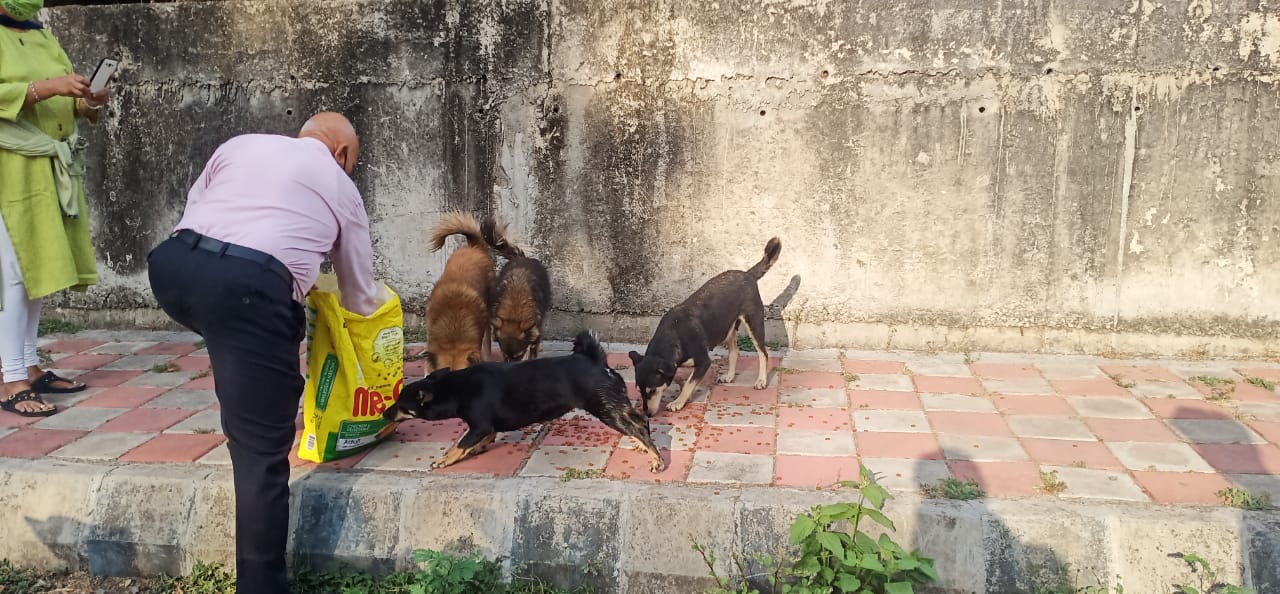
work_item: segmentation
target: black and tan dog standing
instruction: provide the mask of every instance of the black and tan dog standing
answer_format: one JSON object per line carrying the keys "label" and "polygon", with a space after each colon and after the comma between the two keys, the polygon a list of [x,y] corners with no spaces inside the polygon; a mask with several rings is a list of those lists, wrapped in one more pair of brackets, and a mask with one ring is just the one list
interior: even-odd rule
{"label": "black and tan dog standing", "polygon": [[764,320],[765,308],[756,283],[779,258],[781,241],[775,237],[767,242],[762,259],[747,271],[730,270],[713,277],[689,297],[662,317],[644,355],[632,351],[628,354],[635,366],[635,378],[646,414],[652,416],[657,414],[665,388],[672,383],[678,366],[691,359],[695,365],[692,374],[686,381],[677,399],[668,405],[668,410],[675,411],[682,409],[694,393],[711,365],[709,351],[719,344],[727,342],[729,350],[728,369],[718,380],[723,383],[734,381],[738,356],[737,336],[741,324],[745,322],[748,334],[758,354],[759,368],[755,389],[763,389],[767,384],[767,368],[768,354],[765,344]]}

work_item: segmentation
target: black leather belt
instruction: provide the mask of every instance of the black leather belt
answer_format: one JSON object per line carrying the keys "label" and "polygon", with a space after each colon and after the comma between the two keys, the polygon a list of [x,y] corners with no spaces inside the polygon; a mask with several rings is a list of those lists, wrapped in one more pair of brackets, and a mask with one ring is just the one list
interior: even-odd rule
{"label": "black leather belt", "polygon": [[264,266],[281,277],[289,286],[292,292],[293,284],[293,276],[286,266],[273,256],[264,252],[210,238],[185,228],[172,235],[193,248],[244,259]]}

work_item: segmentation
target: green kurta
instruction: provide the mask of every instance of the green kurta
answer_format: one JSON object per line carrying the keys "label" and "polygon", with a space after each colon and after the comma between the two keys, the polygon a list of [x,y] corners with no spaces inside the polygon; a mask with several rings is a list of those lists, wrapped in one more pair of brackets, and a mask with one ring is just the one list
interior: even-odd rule
{"label": "green kurta", "polygon": [[[82,290],[97,282],[96,263],[91,242],[87,208],[82,184],[75,188],[80,216],[74,219],[63,217],[55,185],[52,159],[48,157],[28,157],[0,148],[0,215],[13,241],[28,296],[34,300],[67,288]],[[64,97],[48,98],[26,109],[22,108],[29,82],[62,76],[74,72],[69,59],[52,34],[45,30],[17,31],[0,26],[0,119],[28,121],[56,140],[65,140],[76,131],[76,99]]]}

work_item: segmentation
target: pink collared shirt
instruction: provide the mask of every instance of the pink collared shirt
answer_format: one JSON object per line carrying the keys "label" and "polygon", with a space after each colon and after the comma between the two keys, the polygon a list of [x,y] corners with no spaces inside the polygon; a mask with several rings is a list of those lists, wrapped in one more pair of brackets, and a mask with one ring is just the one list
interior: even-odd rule
{"label": "pink collared shirt", "polygon": [[283,262],[294,276],[294,298],[302,301],[315,283],[324,254],[329,253],[338,278],[343,308],[361,315],[370,315],[378,306],[379,285],[373,277],[372,252],[368,220],[359,191],[322,142],[314,139],[260,134],[233,137],[216,150],[189,192],[185,212],[175,230],[187,229],[218,240],[262,251]]}

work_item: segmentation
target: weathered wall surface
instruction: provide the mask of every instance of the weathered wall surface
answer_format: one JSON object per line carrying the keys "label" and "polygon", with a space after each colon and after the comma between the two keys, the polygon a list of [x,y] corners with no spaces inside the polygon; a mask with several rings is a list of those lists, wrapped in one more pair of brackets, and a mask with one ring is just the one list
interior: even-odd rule
{"label": "weathered wall surface", "polygon": [[444,208],[498,211],[516,222],[529,249],[552,268],[560,329],[606,324],[619,340],[644,340],[654,319],[713,273],[754,263],[769,235],[783,239],[782,259],[760,284],[766,300],[780,298],[770,340],[804,346],[924,347],[1266,354],[1280,329],[1280,201],[1280,13],[1265,2],[1204,0],[821,1],[513,0],[498,2],[302,1],[210,2],[57,8],[49,18],[79,66],[88,69],[103,52],[115,51],[127,61],[113,118],[99,129],[90,181],[105,283],[65,305],[105,311],[148,307],[144,256],[178,218],[186,188],[218,142],[246,130],[291,133],[316,109],[338,109],[352,116],[368,147],[356,174],[373,218],[379,271],[416,306],[424,301],[444,259],[426,252],[427,228]]}

